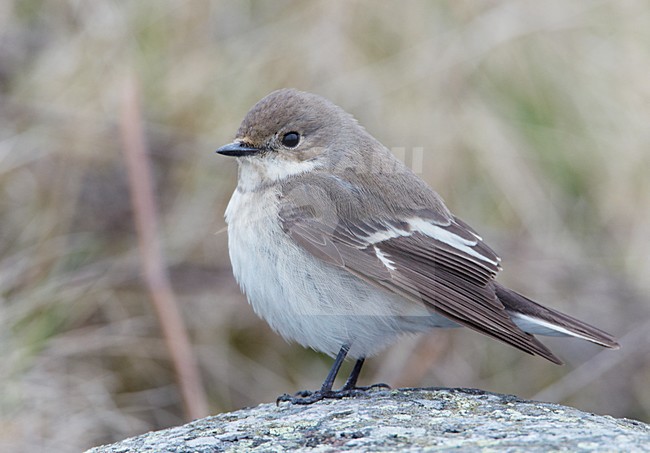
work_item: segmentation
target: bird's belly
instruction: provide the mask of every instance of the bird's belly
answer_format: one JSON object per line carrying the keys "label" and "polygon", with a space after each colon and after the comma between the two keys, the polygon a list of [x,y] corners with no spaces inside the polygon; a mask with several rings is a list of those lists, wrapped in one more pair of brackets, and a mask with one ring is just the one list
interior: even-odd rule
{"label": "bird's belly", "polygon": [[280,227],[277,215],[277,195],[262,196],[235,192],[227,210],[230,257],[234,275],[256,313],[285,338],[334,356],[344,343],[351,345],[349,355],[354,358],[370,356],[392,343],[396,336],[404,332],[422,331],[438,326],[445,327],[455,325],[448,320],[432,313],[422,305],[414,303],[369,284],[345,270],[316,259],[291,240]]}

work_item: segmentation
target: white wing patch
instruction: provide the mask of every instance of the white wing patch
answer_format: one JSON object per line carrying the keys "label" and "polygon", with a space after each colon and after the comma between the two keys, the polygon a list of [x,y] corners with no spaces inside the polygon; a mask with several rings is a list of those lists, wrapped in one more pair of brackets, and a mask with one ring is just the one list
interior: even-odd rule
{"label": "white wing patch", "polygon": [[[418,232],[436,240],[443,242],[480,260],[498,266],[501,259],[494,260],[476,251],[473,247],[477,245],[482,239],[478,234],[469,231],[477,239],[469,240],[461,237],[445,229],[444,226],[439,226],[427,220],[416,217],[405,220],[410,228],[406,230],[393,227],[389,227],[383,230],[374,232],[363,239],[370,245],[374,245],[383,241],[400,237],[411,236],[414,232]],[[375,247],[375,251],[379,259],[388,267],[393,270],[395,268],[387,266],[387,261],[391,266],[395,264],[385,258],[386,255]]]}
{"label": "white wing patch", "polygon": [[408,236],[412,235],[412,231],[408,231],[395,228],[388,228],[388,229],[377,231],[362,239],[368,242],[369,245],[373,245],[380,242],[399,237]]}
{"label": "white wing patch", "polygon": [[496,265],[500,262],[491,259],[479,253],[473,249],[481,239],[475,234],[476,240],[467,240],[441,227],[420,218],[413,218],[406,220],[412,229],[428,236],[434,239],[438,240],[481,260]]}
{"label": "white wing patch", "polygon": [[396,268],[393,261],[391,261],[388,257],[388,255],[383,252],[377,246],[373,246],[374,248],[375,253],[377,257],[384,265],[384,266],[390,270],[395,270]]}

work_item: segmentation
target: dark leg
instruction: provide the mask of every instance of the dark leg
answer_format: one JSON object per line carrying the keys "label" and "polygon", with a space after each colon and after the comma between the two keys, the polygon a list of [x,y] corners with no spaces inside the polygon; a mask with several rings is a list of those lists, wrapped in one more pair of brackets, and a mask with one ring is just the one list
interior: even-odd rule
{"label": "dark leg", "polygon": [[343,345],[338,353],[334,363],[321,387],[321,392],[330,392],[334,383],[338,373],[349,350],[350,345]]}
{"label": "dark leg", "polygon": [[359,358],[355,364],[349,376],[341,390],[342,391],[355,392],[358,394],[374,388],[381,388],[390,389],[389,385],[382,383],[374,384],[370,386],[364,387],[360,387],[356,386],[360,372],[366,358]]}
{"label": "dark leg", "polygon": [[348,352],[350,345],[344,344],[341,348],[326,378],[321,387],[321,391],[300,391],[293,395],[284,394],[277,398],[276,403],[283,401],[287,401],[296,404],[311,404],[326,398],[337,398],[333,395],[337,392],[332,392],[332,387],[339,371]]}
{"label": "dark leg", "polygon": [[365,358],[359,358],[356,362],[350,374],[343,387],[344,390],[348,390],[356,388],[356,384],[362,367],[365,361]]}
{"label": "dark leg", "polygon": [[367,387],[357,387],[356,384],[365,359],[363,358],[357,360],[349,376],[341,390],[337,391],[332,390],[336,377],[349,350],[349,345],[343,345],[337,356],[333,365],[319,391],[301,391],[292,396],[287,394],[282,395],[276,399],[276,403],[287,401],[296,404],[310,404],[325,399],[338,399],[348,397],[367,395],[366,391],[375,388],[391,388],[385,384],[377,384]]}

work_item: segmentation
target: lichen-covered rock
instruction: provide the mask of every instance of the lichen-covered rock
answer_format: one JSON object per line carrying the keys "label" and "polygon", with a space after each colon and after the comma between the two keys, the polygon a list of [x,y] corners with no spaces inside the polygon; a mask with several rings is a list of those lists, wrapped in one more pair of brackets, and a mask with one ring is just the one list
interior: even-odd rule
{"label": "lichen-covered rock", "polygon": [[208,452],[349,451],[434,451],[454,448],[463,451],[525,451],[529,452],[555,450],[574,451],[650,451],[650,426],[637,421],[590,414],[561,405],[521,400],[516,397],[468,389],[403,389],[372,392],[369,397],[322,401],[309,406],[264,404],[255,407],[209,417],[178,427],[149,433],[89,451],[95,453],[155,452]]}

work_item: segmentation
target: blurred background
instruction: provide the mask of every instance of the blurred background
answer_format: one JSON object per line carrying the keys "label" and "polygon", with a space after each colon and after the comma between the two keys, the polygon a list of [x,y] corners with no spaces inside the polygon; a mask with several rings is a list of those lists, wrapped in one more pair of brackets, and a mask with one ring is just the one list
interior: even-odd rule
{"label": "blurred background", "polygon": [[256,101],[276,88],[293,87],[321,94],[355,115],[367,130],[408,163],[443,196],[454,213],[475,227],[504,260],[501,281],[539,301],[602,327],[621,338],[622,350],[610,352],[577,340],[543,339],[567,364],[559,367],[467,330],[441,331],[405,339],[366,363],[361,383],[387,382],[394,386],[471,387],[571,405],[587,411],[650,422],[650,32],[650,9],[645,1],[415,1],[407,3],[300,1],[66,1],[12,0],[0,2],[0,443],[2,451],[74,451],[184,422],[185,415],[173,365],[144,281],[120,126],[129,79],[135,82],[154,180],[161,246],[206,390],[210,414],[273,401],[281,393],[320,387],[332,359],[284,341],[254,315],[231,276],[223,212],[236,183],[236,162],[214,154],[216,147],[231,141],[243,116]]}

